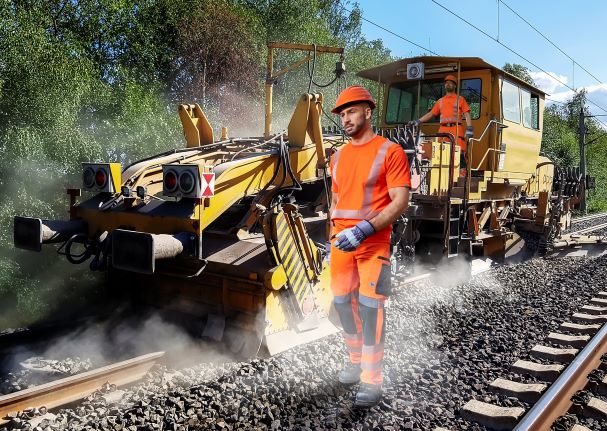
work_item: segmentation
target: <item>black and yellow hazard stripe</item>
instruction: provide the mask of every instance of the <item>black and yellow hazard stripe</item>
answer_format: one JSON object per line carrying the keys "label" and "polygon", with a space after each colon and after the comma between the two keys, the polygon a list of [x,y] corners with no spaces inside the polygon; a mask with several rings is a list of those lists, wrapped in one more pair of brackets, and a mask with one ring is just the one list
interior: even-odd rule
{"label": "black and yellow hazard stripe", "polygon": [[298,244],[299,238],[294,232],[284,212],[278,212],[274,217],[275,240],[274,244],[281,263],[286,273],[290,286],[295,294],[297,300],[300,304],[305,298],[306,294],[310,288],[310,281],[308,278],[307,269],[301,253],[301,244]]}

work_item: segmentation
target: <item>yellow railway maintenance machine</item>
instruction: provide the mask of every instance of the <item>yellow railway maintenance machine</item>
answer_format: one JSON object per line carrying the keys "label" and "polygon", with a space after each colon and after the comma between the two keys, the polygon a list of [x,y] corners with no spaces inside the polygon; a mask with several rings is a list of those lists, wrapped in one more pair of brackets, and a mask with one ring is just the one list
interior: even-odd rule
{"label": "yellow railway maintenance machine", "polygon": [[71,206],[71,221],[52,221],[26,217],[15,217],[14,242],[17,247],[39,251],[43,243],[62,242],[60,250],[73,264],[90,260],[91,270],[110,270],[110,287],[128,289],[137,301],[160,304],[183,313],[206,318],[205,336],[226,342],[233,351],[248,355],[257,353],[264,340],[271,354],[336,331],[335,326],[327,319],[332,301],[324,252],[327,221],[321,210],[326,206],[325,179],[325,145],[320,126],[322,95],[305,93],[299,101],[288,130],[288,140],[283,133],[268,138],[214,140],[212,129],[199,105],[180,105],[179,110],[187,143],[186,147],[136,162],[122,170],[118,163],[83,163],[83,188],[94,196]]}
{"label": "yellow railway maintenance machine", "polygon": [[[395,225],[393,239],[397,254],[402,259],[413,253],[431,263],[460,254],[488,256],[498,260],[519,252],[526,243],[525,252],[545,251],[554,237],[569,224],[571,207],[579,202],[580,180],[557,169],[550,160],[540,154],[545,93],[479,58],[417,57],[401,60],[359,72],[358,76],[374,81],[383,101],[377,120],[379,132],[402,144],[408,153],[414,175],[411,204],[406,215]],[[456,75],[459,82],[457,91],[470,105],[475,137],[469,141],[467,154],[468,166],[466,177],[459,177],[459,146],[453,146],[454,137],[437,136],[439,125],[437,117],[421,126],[421,134],[405,124],[427,113],[445,93],[443,79],[448,74]]]}
{"label": "yellow railway maintenance machine", "polygon": [[[127,291],[134,301],[159,305],[193,316],[204,324],[203,336],[224,341],[232,351],[247,355],[256,354],[262,345],[272,354],[338,331],[328,318],[332,301],[324,252],[327,230],[328,157],[330,148],[343,142],[341,134],[322,135],[320,120],[322,113],[322,94],[304,94],[299,98],[286,133],[271,134],[272,84],[277,78],[323,53],[343,55],[343,48],[273,43],[268,46],[268,75],[265,137],[256,138],[228,138],[226,128],[218,139],[199,105],[180,105],[179,111],[186,142],[185,148],[156,155],[122,168],[119,163],[83,163],[83,191],[93,195],[76,204],[80,189],[71,190],[70,221],[58,221],[27,217],[14,217],[14,243],[16,247],[37,251],[46,243],[61,243],[59,250],[72,263],[90,262],[91,270],[109,270],[109,286],[115,291]],[[279,48],[304,52],[304,58],[284,69],[273,71],[273,54]]]}
{"label": "yellow railway maintenance machine", "polygon": [[[109,270],[111,286],[128,291],[136,301],[157,303],[193,316],[205,324],[203,335],[226,342],[233,350],[247,355],[256,353],[262,345],[272,354],[337,331],[329,319],[332,300],[324,251],[328,225],[326,211],[330,195],[328,161],[333,149],[346,141],[337,129],[324,133],[321,127],[322,94],[302,94],[294,111],[286,133],[271,134],[272,84],[277,77],[315,57],[316,53],[342,54],[344,49],[309,45],[270,44],[269,49],[265,137],[257,138],[229,138],[225,129],[218,140],[199,105],[178,106],[187,146],[121,167],[119,163],[83,163],[81,188],[90,195],[77,204],[80,189],[70,190],[70,220],[58,221],[27,217],[14,217],[14,246],[38,252],[46,243],[61,243],[58,251],[74,264],[88,261],[92,270]],[[360,76],[376,81],[384,95],[379,120],[382,132],[401,144],[408,151],[416,183],[410,209],[394,226],[395,257],[402,258],[414,251],[427,258],[454,256],[464,250],[467,254],[504,255],[520,235],[545,238],[556,213],[559,227],[568,213],[568,201],[556,200],[553,191],[554,166],[539,154],[544,93],[476,58],[424,57],[404,60],[360,72]],[[470,168],[467,178],[458,178],[458,147],[432,137],[438,124],[424,125],[422,136],[404,124],[426,112],[442,94],[445,73],[456,73],[461,81],[460,90],[472,108],[477,139],[470,143]],[[273,50],[288,49],[303,51],[306,57],[285,69],[273,72]],[[422,77],[412,75],[415,68],[426,68]],[[340,59],[335,73],[346,71]]]}

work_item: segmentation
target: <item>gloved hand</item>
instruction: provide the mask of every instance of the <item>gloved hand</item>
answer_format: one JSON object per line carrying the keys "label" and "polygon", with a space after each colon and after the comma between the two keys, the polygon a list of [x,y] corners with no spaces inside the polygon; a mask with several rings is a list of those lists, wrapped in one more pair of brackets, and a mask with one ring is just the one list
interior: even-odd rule
{"label": "gloved hand", "polygon": [[474,134],[473,133],[473,126],[467,126],[467,128],[465,134],[466,139],[468,139],[473,138]]}
{"label": "gloved hand", "polygon": [[407,125],[412,126],[419,127],[421,123],[422,122],[418,119],[414,120],[412,120],[407,123]]}
{"label": "gloved hand", "polygon": [[342,251],[348,252],[353,251],[366,239],[370,236],[375,233],[375,229],[369,221],[363,220],[353,227],[351,228],[345,229],[336,235],[335,247]]}
{"label": "gloved hand", "polygon": [[325,259],[330,265],[331,242],[330,244],[330,241],[326,241],[325,244]]}

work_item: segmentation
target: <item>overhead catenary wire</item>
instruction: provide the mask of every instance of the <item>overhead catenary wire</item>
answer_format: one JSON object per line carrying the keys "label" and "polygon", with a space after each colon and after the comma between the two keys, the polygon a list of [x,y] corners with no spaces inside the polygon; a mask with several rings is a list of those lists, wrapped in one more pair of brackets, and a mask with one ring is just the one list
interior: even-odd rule
{"label": "overhead catenary wire", "polygon": [[[438,56],[438,53],[430,49],[412,41],[397,33],[375,22],[364,17],[361,12],[360,19],[368,23],[389,33],[394,36],[411,44],[425,51],[429,52],[434,55]],[[342,9],[349,13],[353,13],[354,12],[343,5],[339,5],[343,8]]]}
{"label": "overhead catenary wire", "polygon": [[[529,64],[540,70],[553,78],[553,79],[572,91],[577,94],[577,91],[566,83],[554,76],[549,74],[546,70],[508,46],[489,34],[447,7],[435,0],[430,0],[443,9],[459,19],[468,25],[500,45]],[[607,109],[599,105],[586,96],[586,100],[593,105],[607,113]]]}
{"label": "overhead catenary wire", "polygon": [[[487,37],[491,39],[529,64],[550,76],[565,87],[577,94],[576,90],[558,78],[550,74],[543,68],[500,41],[499,38],[495,38],[437,1],[431,0],[437,5],[458,18]],[[360,19],[392,35],[434,55],[441,55],[430,49],[412,41],[401,35],[365,17],[361,13]],[[502,0],[498,0],[498,4],[501,2],[520,18],[533,28],[571,60],[595,79],[599,80],[585,68],[550,41],[550,40],[525,19],[517,13]],[[607,113],[607,109],[601,106],[586,96],[586,100],[591,104]],[[547,100],[565,105],[567,103],[547,98]],[[349,13],[354,12],[341,4],[342,9]],[[599,120],[595,120],[599,123],[607,130],[607,125]]]}
{"label": "overhead catenary wire", "polygon": [[503,0],[498,0],[498,7],[500,2],[530,27],[537,33],[564,55],[577,65],[589,75],[602,85],[603,82],[577,61],[564,51],[532,24],[518,13]]}

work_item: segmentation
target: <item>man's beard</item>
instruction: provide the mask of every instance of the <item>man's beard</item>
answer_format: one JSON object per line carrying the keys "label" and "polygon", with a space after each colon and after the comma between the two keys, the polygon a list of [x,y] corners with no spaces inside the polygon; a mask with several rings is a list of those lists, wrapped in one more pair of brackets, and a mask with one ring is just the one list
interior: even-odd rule
{"label": "man's beard", "polygon": [[349,132],[344,129],[345,134],[350,137],[354,137],[356,136],[362,131],[364,127],[364,123],[362,124],[353,124],[351,129],[350,132]]}

